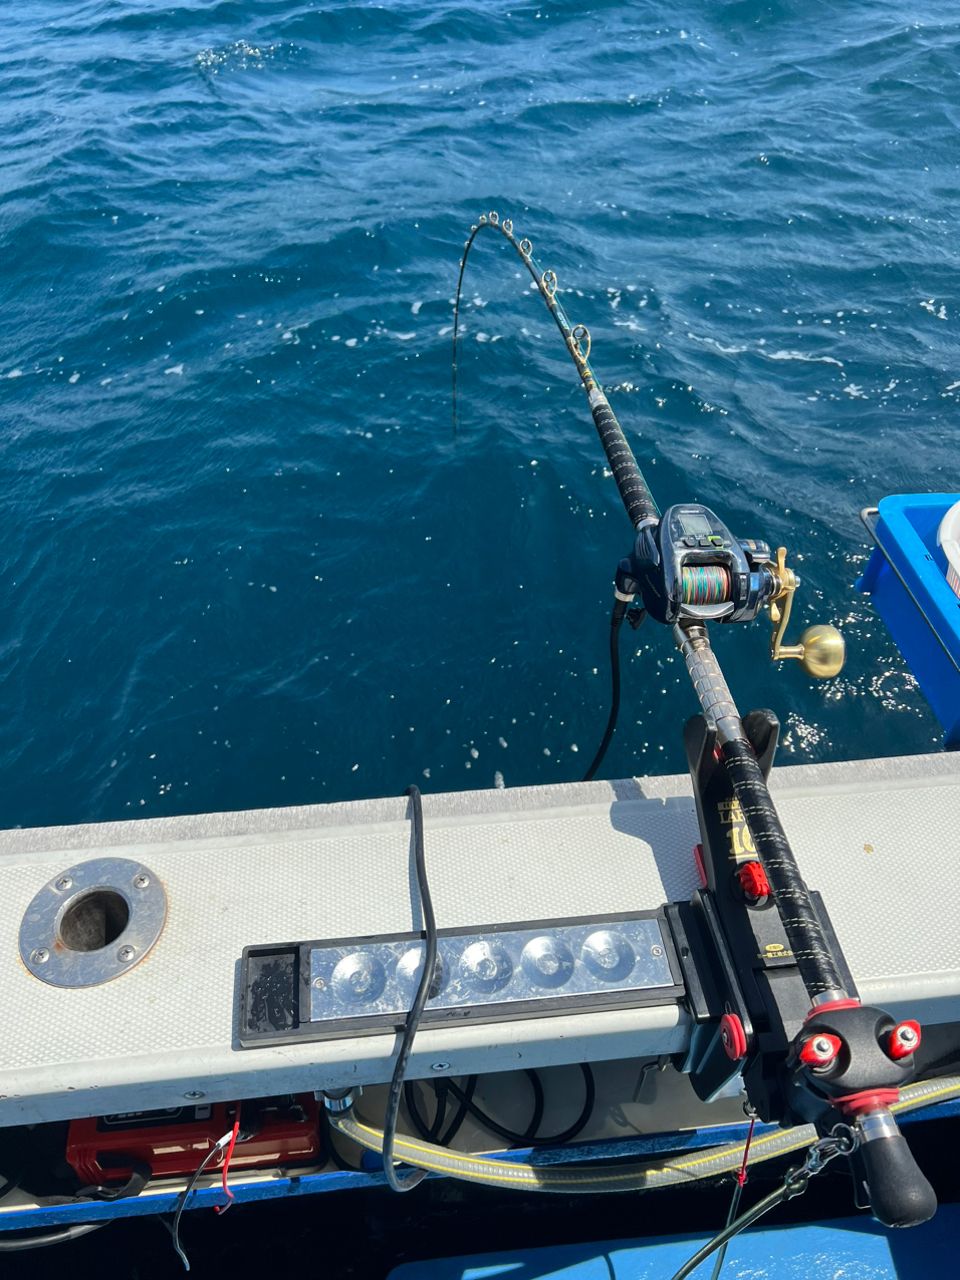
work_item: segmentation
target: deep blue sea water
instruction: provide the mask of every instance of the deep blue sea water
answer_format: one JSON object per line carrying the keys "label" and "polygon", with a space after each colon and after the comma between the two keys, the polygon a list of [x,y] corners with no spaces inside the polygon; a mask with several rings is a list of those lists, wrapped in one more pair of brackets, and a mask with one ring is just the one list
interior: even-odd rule
{"label": "deep blue sea water", "polygon": [[[843,677],[823,686],[767,662],[765,625],[718,634],[716,643],[741,706],[771,705],[784,721],[786,762],[932,750],[938,728],[869,602],[852,589],[867,550],[857,511],[889,492],[958,488],[960,20],[950,4],[708,0],[297,3],[293,0],[18,0],[0,28],[0,460],[4,478],[0,528],[0,824],[49,824],[397,794],[412,780],[430,791],[574,779],[583,772],[606,720],[609,580],[631,539],[574,373],[541,302],[500,238],[482,238],[468,270],[460,438],[450,437],[450,306],[464,234],[481,211],[498,209],[557,273],[567,311],[593,331],[593,360],[662,504],[693,497],[715,507],[737,532],[787,544],[804,577],[796,620],[841,623],[851,652]],[[624,708],[605,776],[683,770],[680,726],[695,705],[667,635],[648,627],[627,641]]]}

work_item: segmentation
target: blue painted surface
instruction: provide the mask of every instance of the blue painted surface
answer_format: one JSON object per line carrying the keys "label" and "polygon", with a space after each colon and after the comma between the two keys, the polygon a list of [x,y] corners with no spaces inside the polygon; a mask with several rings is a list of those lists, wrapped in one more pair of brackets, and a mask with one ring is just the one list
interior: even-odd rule
{"label": "blue painted surface", "polygon": [[[724,1276],[765,1280],[946,1280],[955,1276],[960,1212],[955,1205],[942,1206],[932,1222],[905,1232],[892,1232],[867,1218],[851,1218],[823,1224],[761,1228],[742,1234],[729,1245]],[[387,1280],[667,1280],[710,1236],[694,1235],[647,1241],[616,1241],[404,1264],[390,1272]],[[694,1273],[698,1279],[712,1274],[713,1257]]]}
{"label": "blue painted surface", "polygon": [[960,498],[960,494],[891,495],[880,502],[876,531],[878,544],[858,585],[862,591],[871,595],[875,608],[884,621],[944,729],[944,746],[960,747],[960,601],[946,580],[946,557],[937,544],[937,532],[943,516]]}

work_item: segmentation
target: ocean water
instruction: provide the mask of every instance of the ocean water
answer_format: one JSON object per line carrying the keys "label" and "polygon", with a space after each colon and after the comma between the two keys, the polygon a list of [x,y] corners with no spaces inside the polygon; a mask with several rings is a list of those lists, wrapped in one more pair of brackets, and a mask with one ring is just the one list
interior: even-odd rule
{"label": "ocean water", "polygon": [[[716,645],[741,707],[772,706],[785,724],[781,760],[800,762],[933,750],[939,730],[881,623],[853,585],[867,553],[858,511],[889,492],[958,488],[960,23],[951,5],[760,0],[306,2],[290,0],[18,0],[0,28],[0,463],[4,477],[0,524],[0,823],[38,825],[398,794],[411,781],[430,791],[561,781],[581,776],[606,721],[609,582],[631,538],[571,365],[521,266],[498,237],[481,238],[467,273],[460,436],[450,428],[450,306],[465,232],[482,210],[508,215],[557,275],[570,317],[591,327],[594,363],[662,505],[693,497],[715,507],[736,532],[788,545],[803,579],[795,626],[829,620],[844,627],[851,656],[841,678],[824,685],[766,661],[767,626],[717,630]],[[682,770],[681,723],[696,707],[667,633],[625,633],[624,705],[605,776]]]}

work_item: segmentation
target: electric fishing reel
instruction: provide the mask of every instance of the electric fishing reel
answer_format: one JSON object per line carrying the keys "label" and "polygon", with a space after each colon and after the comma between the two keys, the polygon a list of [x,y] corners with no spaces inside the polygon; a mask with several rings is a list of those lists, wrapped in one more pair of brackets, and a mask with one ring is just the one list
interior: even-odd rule
{"label": "electric fishing reel", "polygon": [[786,549],[778,548],[775,560],[766,541],[735,538],[715,513],[700,503],[682,503],[669,507],[658,521],[651,518],[639,527],[633,553],[618,566],[617,591],[624,596],[640,594],[645,610],[654,620],[664,624],[753,621],[763,607],[769,608],[772,626],[771,655],[772,659],[797,658],[808,674],[822,679],[837,675],[842,667],[846,651],[842,635],[833,626],[808,627],[795,646],[783,643],[799,578],[786,564]]}

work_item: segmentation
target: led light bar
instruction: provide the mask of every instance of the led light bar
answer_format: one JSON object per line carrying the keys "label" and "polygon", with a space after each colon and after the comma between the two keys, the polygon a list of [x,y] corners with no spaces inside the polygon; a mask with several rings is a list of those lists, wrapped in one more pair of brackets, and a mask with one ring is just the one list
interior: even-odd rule
{"label": "led light bar", "polygon": [[[660,913],[648,913],[441,932],[438,938],[438,960],[432,989],[421,1024],[497,1020],[675,1001],[684,993],[669,933]],[[387,937],[308,942],[274,947],[249,947],[243,953],[240,982],[239,1039],[242,1046],[381,1032],[401,1025],[412,1004],[422,972],[425,944],[421,935],[406,934]]]}

